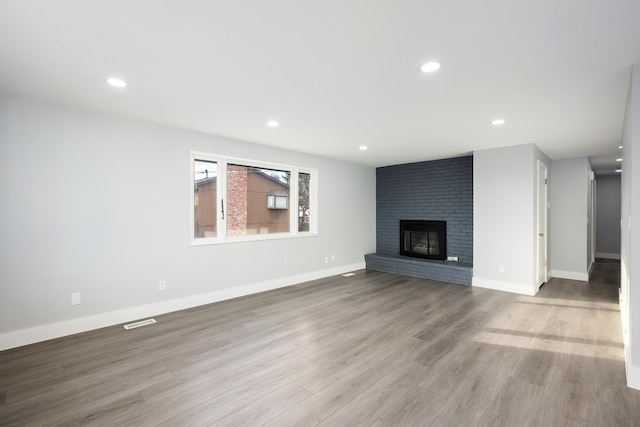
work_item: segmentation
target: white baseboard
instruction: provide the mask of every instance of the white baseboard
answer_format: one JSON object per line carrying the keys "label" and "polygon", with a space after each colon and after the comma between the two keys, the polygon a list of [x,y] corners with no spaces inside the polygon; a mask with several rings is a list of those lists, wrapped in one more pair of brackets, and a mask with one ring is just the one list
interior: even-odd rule
{"label": "white baseboard", "polygon": [[640,367],[629,365],[626,357],[625,364],[626,370],[627,386],[635,389],[640,390]]}
{"label": "white baseboard", "polygon": [[596,258],[609,259],[621,260],[621,254],[617,253],[606,253],[596,252]]}
{"label": "white baseboard", "polygon": [[583,273],[567,271],[555,270],[551,270],[551,277],[566,279],[582,281],[588,282],[589,278],[589,273]]}
{"label": "white baseboard", "polygon": [[640,390],[640,368],[635,366],[631,365],[631,348],[629,338],[628,309],[620,291],[619,298],[621,323],[624,346],[625,360],[625,366],[627,385],[628,387]]}
{"label": "white baseboard", "polygon": [[530,286],[522,284],[498,281],[494,280],[478,278],[479,277],[472,277],[472,286],[514,293],[532,296],[536,294],[537,290]]}
{"label": "white baseboard", "polygon": [[61,337],[128,322],[140,319],[239,297],[270,290],[366,268],[365,261],[358,263],[323,270],[225,289],[139,306],[62,321],[13,331],[0,334],[0,351]]}

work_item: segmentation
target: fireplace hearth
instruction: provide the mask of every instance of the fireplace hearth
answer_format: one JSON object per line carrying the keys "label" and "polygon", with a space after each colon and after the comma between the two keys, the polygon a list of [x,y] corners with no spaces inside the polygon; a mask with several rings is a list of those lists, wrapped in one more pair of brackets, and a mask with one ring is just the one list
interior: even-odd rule
{"label": "fireplace hearth", "polygon": [[425,259],[442,260],[447,260],[446,241],[446,221],[410,220],[400,220],[400,255]]}

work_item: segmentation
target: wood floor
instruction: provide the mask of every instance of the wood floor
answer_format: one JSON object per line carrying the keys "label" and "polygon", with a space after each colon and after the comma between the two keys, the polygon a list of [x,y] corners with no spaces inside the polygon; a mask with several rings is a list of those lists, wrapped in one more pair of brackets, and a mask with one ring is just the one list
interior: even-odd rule
{"label": "wood floor", "polygon": [[132,330],[114,327],[0,352],[0,425],[54,425],[289,426],[412,426],[640,426],[640,392],[626,387],[617,292],[619,263],[597,263],[591,283],[552,279],[535,298],[379,272],[362,270],[349,279],[339,276],[157,317],[158,324]]}

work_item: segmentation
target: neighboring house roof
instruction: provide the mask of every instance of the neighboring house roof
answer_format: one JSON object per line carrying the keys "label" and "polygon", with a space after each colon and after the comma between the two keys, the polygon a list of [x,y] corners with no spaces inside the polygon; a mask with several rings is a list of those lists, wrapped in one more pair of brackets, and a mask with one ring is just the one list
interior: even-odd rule
{"label": "neighboring house roof", "polygon": [[[283,182],[279,179],[273,176],[258,169],[249,169],[248,173],[257,174],[283,187],[284,188],[289,189],[289,184]],[[208,177],[210,178],[205,178],[195,181],[195,189],[202,185],[207,184],[213,183],[217,181],[217,177]]]}

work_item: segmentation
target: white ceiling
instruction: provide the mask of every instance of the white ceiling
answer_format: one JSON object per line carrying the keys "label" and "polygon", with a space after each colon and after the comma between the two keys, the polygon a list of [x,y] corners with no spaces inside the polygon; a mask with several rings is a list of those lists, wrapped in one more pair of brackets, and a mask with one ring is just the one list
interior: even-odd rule
{"label": "white ceiling", "polygon": [[[612,168],[620,143],[631,65],[640,62],[640,0],[314,0],[109,0],[0,0],[0,91],[29,96],[218,135],[377,166],[457,156],[481,149],[534,142],[553,159],[587,155],[609,159],[606,168]],[[442,62],[442,68],[435,74],[421,74],[419,66],[430,59]],[[129,88],[117,90],[104,84],[105,77],[117,76],[129,81]],[[507,121],[501,128],[493,127],[488,123],[499,116]],[[281,122],[276,130],[265,126],[269,118]],[[370,147],[361,153],[359,145]]]}

